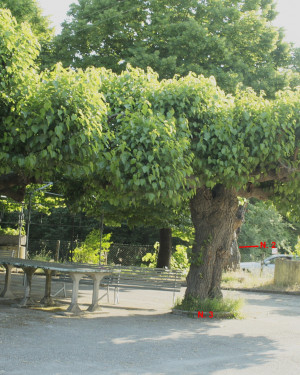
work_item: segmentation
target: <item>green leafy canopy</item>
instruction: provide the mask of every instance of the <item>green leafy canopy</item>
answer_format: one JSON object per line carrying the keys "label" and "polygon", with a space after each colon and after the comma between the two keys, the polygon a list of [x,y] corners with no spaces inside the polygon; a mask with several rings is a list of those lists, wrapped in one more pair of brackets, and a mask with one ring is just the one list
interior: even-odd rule
{"label": "green leafy canopy", "polygon": [[237,195],[276,199],[296,213],[298,209],[295,205],[299,192],[299,91],[286,90],[278,93],[273,101],[257,95],[251,89],[239,92],[235,97],[226,94],[217,86],[214,78],[205,78],[192,73],[186,76],[160,81],[157,74],[150,69],[146,70],[130,68],[120,74],[104,69],[66,70],[59,64],[53,70],[37,74],[33,59],[37,53],[36,40],[26,25],[17,25],[8,12],[3,10],[0,19],[2,61],[0,72],[2,78],[1,95],[1,123],[0,174],[11,173],[37,178],[64,182],[77,180],[82,184],[80,191],[115,206],[126,207],[144,203],[177,207],[188,200],[194,193],[195,189],[204,185],[211,189],[217,184],[223,184],[236,190]]}
{"label": "green leafy canopy", "polygon": [[[299,146],[299,91],[285,91],[278,94],[275,100],[267,100],[262,96],[258,96],[251,90],[240,92],[236,97],[228,96],[218,88],[213,78],[208,79],[191,74],[185,77],[159,81],[157,75],[148,68],[147,72],[129,67],[119,75],[103,69],[98,70],[102,81],[99,89],[105,98],[108,110],[110,141],[99,156],[97,166],[101,172],[96,180],[94,175],[86,182],[87,190],[91,183],[104,188],[97,192],[100,201],[107,201],[115,205],[125,205],[145,201],[175,206],[192,195],[195,188],[205,185],[211,189],[217,184],[223,184],[235,189],[240,196],[256,196],[280,200],[287,206],[293,206],[299,191],[299,163],[297,151]],[[284,198],[288,192],[288,199]]]}
{"label": "green leafy canopy", "polygon": [[49,181],[65,176],[82,176],[93,171],[91,160],[101,151],[107,141],[102,135],[102,123],[106,124],[106,117],[107,109],[103,97],[98,91],[100,83],[98,72],[93,69],[89,69],[84,72],[65,69],[59,64],[51,71],[38,72],[34,60],[38,54],[38,43],[28,24],[22,24],[18,25],[8,10],[0,10],[0,75],[1,79],[0,94],[0,119],[1,123],[0,136],[0,174],[4,175],[11,174],[24,177],[24,182]]}

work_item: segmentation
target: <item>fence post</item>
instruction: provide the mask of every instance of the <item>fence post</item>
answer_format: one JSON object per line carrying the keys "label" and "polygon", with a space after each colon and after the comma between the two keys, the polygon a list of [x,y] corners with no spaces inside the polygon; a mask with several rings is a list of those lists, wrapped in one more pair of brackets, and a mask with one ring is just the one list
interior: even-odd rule
{"label": "fence post", "polygon": [[55,257],[55,261],[58,262],[59,260],[60,244],[60,240],[57,240],[56,246]]}
{"label": "fence post", "polygon": [[31,212],[32,206],[31,208],[32,196],[32,192],[29,193],[29,197],[28,210],[28,219],[27,226],[26,241],[25,258],[26,259],[28,258],[29,250],[29,235],[30,231],[31,217]]}
{"label": "fence post", "polygon": [[19,220],[18,224],[19,234],[18,248],[18,252],[17,257],[20,258],[21,250],[21,241],[22,231],[24,215],[24,202],[22,202],[22,205],[21,210],[19,214]]}
{"label": "fence post", "polygon": [[104,216],[102,213],[100,224],[100,241],[99,256],[99,265],[101,265],[101,259],[102,251],[102,247],[103,231],[103,222]]}

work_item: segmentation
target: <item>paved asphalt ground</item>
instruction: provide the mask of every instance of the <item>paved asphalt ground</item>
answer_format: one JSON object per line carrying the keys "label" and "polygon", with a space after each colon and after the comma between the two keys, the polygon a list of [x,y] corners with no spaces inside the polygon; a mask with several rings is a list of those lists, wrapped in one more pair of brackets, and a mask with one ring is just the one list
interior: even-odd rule
{"label": "paved asphalt ground", "polygon": [[[12,307],[13,301],[0,300],[0,374],[11,375],[95,375],[99,374],[140,375],[176,374],[255,375],[300,374],[300,296],[231,292],[225,294],[245,298],[244,320],[193,319],[169,314],[172,303],[172,294],[168,292],[140,291],[126,290],[120,293],[120,304],[116,306],[103,302],[102,312],[88,313],[79,317],[65,317],[52,310],[45,311]],[[84,285],[79,299],[83,309],[89,305],[91,293]],[[35,276],[33,284],[34,296],[41,296],[43,285],[41,277]],[[13,275],[15,295],[21,297],[21,274]],[[4,274],[0,272],[0,290],[3,286]],[[68,299],[62,301],[61,309],[65,309]],[[54,283],[54,289],[60,286]]]}

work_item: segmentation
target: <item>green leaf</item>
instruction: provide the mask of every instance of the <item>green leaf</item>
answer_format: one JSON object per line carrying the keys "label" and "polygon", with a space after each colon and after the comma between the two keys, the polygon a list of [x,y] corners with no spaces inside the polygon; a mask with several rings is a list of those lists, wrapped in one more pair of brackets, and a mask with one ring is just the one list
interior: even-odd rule
{"label": "green leaf", "polygon": [[149,192],[148,197],[150,203],[154,201],[155,197],[155,194],[151,193],[150,194]]}
{"label": "green leaf", "polygon": [[37,134],[39,129],[40,128],[36,125],[34,125],[31,127],[31,131],[32,130],[34,134]]}
{"label": "green leaf", "polygon": [[148,173],[149,171],[149,166],[143,166],[142,169],[144,173]]}

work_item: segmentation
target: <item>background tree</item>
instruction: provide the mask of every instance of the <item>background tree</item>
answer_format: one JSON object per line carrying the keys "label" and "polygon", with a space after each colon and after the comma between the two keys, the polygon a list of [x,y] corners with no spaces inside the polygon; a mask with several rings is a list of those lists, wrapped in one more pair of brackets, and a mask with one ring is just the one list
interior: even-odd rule
{"label": "background tree", "polygon": [[0,8],[9,9],[12,15],[16,20],[19,24],[25,22],[29,23],[33,32],[40,42],[49,41],[53,34],[53,30],[50,26],[50,23],[48,17],[42,15],[42,11],[41,9],[35,0],[0,0]]}
{"label": "background tree", "polygon": [[300,234],[299,225],[291,223],[280,214],[273,205],[267,204],[267,203],[255,200],[251,200],[248,205],[245,217],[245,221],[241,228],[241,230],[238,241],[240,246],[255,245],[260,245],[260,242],[265,242],[270,249],[257,249],[258,256],[264,253],[267,255],[271,255],[271,245],[273,241],[276,242],[276,246],[281,253],[289,253],[293,251],[297,242],[297,238]]}
{"label": "background tree", "polygon": [[111,68],[115,72],[121,72],[127,63],[145,69],[149,66],[159,73],[160,78],[172,78],[175,74],[186,75],[191,71],[208,77],[212,75],[216,78],[218,85],[227,92],[234,92],[240,83],[244,87],[252,86],[258,94],[263,89],[270,97],[293,81],[290,73],[282,68],[289,68],[290,48],[288,43],[283,42],[284,35],[281,29],[272,26],[272,21],[276,16],[274,0],[225,0],[210,0],[206,1],[188,0],[157,0],[145,1],[135,0],[121,1],[115,0],[108,2],[104,0],[80,0],[77,5],[73,2],[68,13],[68,19],[63,24],[62,32],[56,39],[56,59],[62,61],[64,65],[84,68],[91,66]]}
{"label": "background tree", "polygon": [[298,73],[300,73],[300,48],[298,47],[299,48],[294,48],[292,49],[291,66],[294,71]]}

